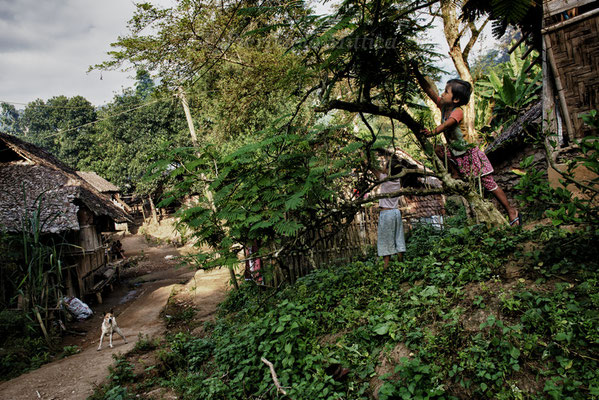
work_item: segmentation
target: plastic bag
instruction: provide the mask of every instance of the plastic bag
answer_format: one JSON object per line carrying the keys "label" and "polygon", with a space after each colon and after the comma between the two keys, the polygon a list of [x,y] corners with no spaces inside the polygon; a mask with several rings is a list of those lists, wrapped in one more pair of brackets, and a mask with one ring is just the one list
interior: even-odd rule
{"label": "plastic bag", "polygon": [[93,313],[90,307],[79,299],[75,297],[65,297],[62,299],[62,303],[71,314],[78,320],[83,320],[89,318]]}

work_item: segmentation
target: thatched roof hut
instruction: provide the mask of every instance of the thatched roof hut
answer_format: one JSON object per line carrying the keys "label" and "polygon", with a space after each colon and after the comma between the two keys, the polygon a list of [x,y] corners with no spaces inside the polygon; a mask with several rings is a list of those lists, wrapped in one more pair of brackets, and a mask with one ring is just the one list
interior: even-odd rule
{"label": "thatched roof hut", "polygon": [[102,193],[117,193],[121,190],[119,188],[99,175],[95,172],[91,171],[77,171],[77,175],[86,181],[91,185],[98,191]]}
{"label": "thatched roof hut", "polygon": [[108,227],[111,222],[125,222],[130,220],[129,216],[78,175],[75,170],[67,166],[45,151],[14,136],[0,133],[0,202],[0,226],[10,232],[19,232],[22,228],[22,220],[39,208],[43,224],[41,228],[42,233],[58,233],[80,229],[80,223],[77,214],[82,206],[86,207],[99,219],[105,222]]}
{"label": "thatched roof hut", "polygon": [[[30,232],[33,225],[40,224],[34,229],[44,236],[60,236],[62,242],[68,244],[64,257],[65,265],[62,269],[62,279],[69,295],[85,296],[95,292],[96,282],[95,273],[106,266],[106,250],[100,232],[113,231],[115,222],[126,222],[131,220],[128,214],[112,202],[110,197],[101,193],[69,167],[45,151],[14,136],[0,133],[0,230],[16,233],[25,231]],[[37,214],[38,218],[31,218]]]}
{"label": "thatched roof hut", "polygon": [[113,204],[129,213],[133,212],[132,211],[131,207],[121,198],[120,193],[120,189],[115,185],[105,179],[96,173],[92,171],[77,171],[78,175],[92,186],[99,192],[105,195],[110,198]]}

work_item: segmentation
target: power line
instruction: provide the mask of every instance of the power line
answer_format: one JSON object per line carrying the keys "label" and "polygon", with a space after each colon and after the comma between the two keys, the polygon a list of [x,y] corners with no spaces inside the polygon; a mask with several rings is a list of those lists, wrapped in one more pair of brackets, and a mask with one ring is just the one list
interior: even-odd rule
{"label": "power line", "polygon": [[105,120],[134,111],[141,108],[155,103],[161,100],[163,100],[159,98],[150,102],[139,105],[130,109],[128,109],[118,113],[110,115],[106,117],[102,118],[71,128],[59,131],[55,133],[49,134],[45,137],[47,138],[59,135],[60,134],[68,132],[92,125]]}
{"label": "power line", "polygon": [[[52,108],[61,109],[77,109],[90,108],[87,106],[57,106],[46,104],[34,104],[34,101],[28,103],[24,103],[0,100],[0,104],[3,103],[17,105],[21,105],[28,106]],[[95,107],[92,104],[92,107],[97,108],[101,107],[103,106]]]}

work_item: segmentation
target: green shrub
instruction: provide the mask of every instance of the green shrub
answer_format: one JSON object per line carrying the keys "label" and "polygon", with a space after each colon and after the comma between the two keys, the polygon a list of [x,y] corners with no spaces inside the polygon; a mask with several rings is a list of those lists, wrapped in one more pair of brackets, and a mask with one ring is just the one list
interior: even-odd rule
{"label": "green shrub", "polygon": [[134,369],[133,365],[122,356],[113,355],[115,361],[113,365],[109,367],[109,379],[118,384],[126,383],[131,382],[135,379]]}

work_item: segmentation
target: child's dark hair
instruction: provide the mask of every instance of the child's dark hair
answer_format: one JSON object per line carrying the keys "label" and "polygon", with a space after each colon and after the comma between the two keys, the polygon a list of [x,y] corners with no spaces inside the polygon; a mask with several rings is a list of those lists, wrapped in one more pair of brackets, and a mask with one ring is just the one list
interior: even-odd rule
{"label": "child's dark hair", "polygon": [[468,103],[471,95],[472,90],[472,86],[469,82],[459,79],[451,79],[446,83],[451,87],[452,91],[453,98],[458,100],[457,106],[464,105]]}
{"label": "child's dark hair", "polygon": [[398,174],[403,170],[403,167],[397,155],[393,154],[389,160],[387,164],[387,169],[390,177]]}

